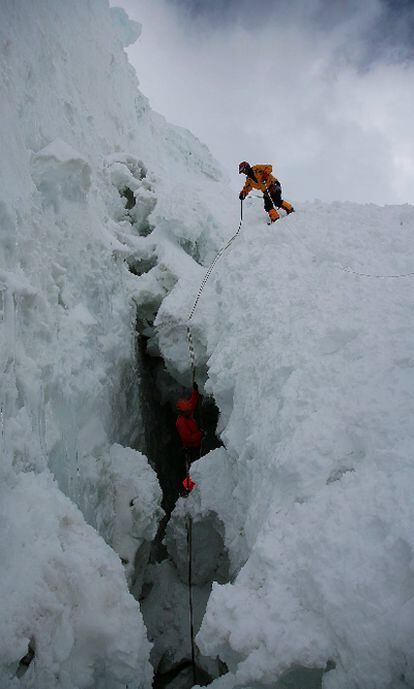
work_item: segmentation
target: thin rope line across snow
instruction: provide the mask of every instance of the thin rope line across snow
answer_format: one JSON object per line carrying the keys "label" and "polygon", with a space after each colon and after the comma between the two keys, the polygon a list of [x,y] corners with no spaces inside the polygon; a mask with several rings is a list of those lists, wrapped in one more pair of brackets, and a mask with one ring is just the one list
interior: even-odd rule
{"label": "thin rope line across snow", "polygon": [[386,275],[376,274],[364,273],[356,271],[351,268],[340,265],[340,268],[345,272],[353,274],[362,277],[382,279],[391,279],[411,277],[414,276],[414,271],[409,273],[392,275]]}
{"label": "thin rope line across snow", "polygon": [[[412,277],[414,276],[414,271],[402,274],[390,274],[388,275],[368,273],[356,271],[350,267],[338,263],[337,265],[333,264],[331,267],[341,271],[356,275],[356,276],[363,277],[379,279],[394,279]],[[291,234],[295,237],[297,241],[303,245],[305,249],[311,253],[315,258],[316,256],[296,233],[290,230]]]}

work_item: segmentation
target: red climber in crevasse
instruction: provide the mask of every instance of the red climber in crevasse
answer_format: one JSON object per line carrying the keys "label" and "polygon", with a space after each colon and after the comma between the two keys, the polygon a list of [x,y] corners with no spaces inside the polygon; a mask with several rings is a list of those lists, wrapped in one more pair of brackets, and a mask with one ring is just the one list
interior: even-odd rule
{"label": "red climber in crevasse", "polygon": [[203,431],[199,429],[198,425],[193,416],[195,410],[199,399],[198,386],[194,381],[191,397],[189,399],[181,398],[177,401],[176,406],[178,414],[176,425],[177,431],[180,437],[184,451],[187,475],[181,483],[188,494],[196,485],[189,474],[189,468],[191,463],[200,457],[201,443],[203,436]]}
{"label": "red climber in crevasse", "polygon": [[176,423],[176,427],[186,454],[193,460],[199,457],[201,442],[203,437],[203,433],[199,428],[197,423],[193,416],[195,410],[199,399],[198,387],[197,383],[194,383],[192,393],[189,399],[182,398],[177,401],[176,406],[178,413],[178,417]]}

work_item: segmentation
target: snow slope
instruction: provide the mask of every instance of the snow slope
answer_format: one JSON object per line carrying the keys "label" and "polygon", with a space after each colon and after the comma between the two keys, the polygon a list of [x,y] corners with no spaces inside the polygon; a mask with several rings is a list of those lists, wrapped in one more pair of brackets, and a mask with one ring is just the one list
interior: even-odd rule
{"label": "snow slope", "polygon": [[[189,510],[196,524],[220,519],[231,564],[230,584],[214,584],[197,642],[203,654],[222,658],[230,672],[212,684],[220,688],[276,686],[303,687],[394,689],[414,685],[413,536],[411,526],[414,516],[411,494],[414,481],[413,451],[414,375],[412,277],[402,278],[361,277],[348,271],[390,276],[414,271],[414,209],[408,206],[384,208],[351,204],[308,204],[292,216],[266,228],[259,201],[253,199],[245,214],[242,233],[221,261],[207,284],[194,319],[208,373],[206,390],[214,395],[221,412],[220,429],[226,448],[217,450],[198,461],[191,474],[199,487],[175,509],[171,540],[180,539],[182,519]],[[202,546],[194,557],[199,566],[214,568],[219,552],[210,557]],[[173,294],[162,304],[159,320],[177,312],[178,294]],[[173,356],[176,350],[163,340],[164,355]]]}

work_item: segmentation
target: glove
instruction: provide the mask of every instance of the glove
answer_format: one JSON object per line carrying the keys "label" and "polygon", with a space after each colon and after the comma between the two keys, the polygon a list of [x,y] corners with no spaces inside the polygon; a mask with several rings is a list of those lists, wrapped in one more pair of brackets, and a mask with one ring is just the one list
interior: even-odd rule
{"label": "glove", "polygon": [[239,195],[239,199],[242,200],[244,200],[245,199],[247,194],[246,193],[246,192],[242,190]]}
{"label": "glove", "polygon": [[198,385],[194,380],[193,385],[193,389],[197,391],[198,391]]}

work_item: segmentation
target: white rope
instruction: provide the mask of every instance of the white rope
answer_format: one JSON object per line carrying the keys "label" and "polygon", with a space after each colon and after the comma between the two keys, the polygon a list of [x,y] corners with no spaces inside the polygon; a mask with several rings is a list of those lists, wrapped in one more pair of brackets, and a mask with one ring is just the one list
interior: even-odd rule
{"label": "white rope", "polygon": [[382,279],[391,279],[411,277],[414,276],[414,272],[411,272],[402,274],[388,275],[376,274],[364,273],[356,271],[351,268],[340,265],[340,268],[345,272],[353,274],[362,277]]}
{"label": "white rope", "polygon": [[[414,271],[401,274],[378,274],[368,273],[356,271],[350,267],[339,263],[335,265],[330,266],[336,269],[361,277],[371,278],[376,279],[394,279],[405,278],[414,276]],[[291,229],[290,232],[303,247],[308,251],[315,257],[316,256],[296,233]]]}
{"label": "white rope", "polygon": [[220,258],[229,247],[239,234],[243,220],[243,201],[241,201],[241,205],[240,222],[237,230],[233,236],[228,241],[217,253],[205,274],[200,285],[198,292],[188,316],[187,321],[187,341],[193,382],[195,375],[195,356],[194,345],[191,332],[190,322],[195,312],[205,286],[215,266]]}
{"label": "white rope", "polygon": [[225,246],[220,249],[214,258],[203,278],[196,298],[193,304],[187,319],[189,321],[192,319],[202,293],[205,286],[215,266],[219,259],[223,254],[229,247],[234,240],[238,235],[240,231],[243,219],[241,209],[241,215],[240,222],[238,228],[236,232],[228,241]]}

